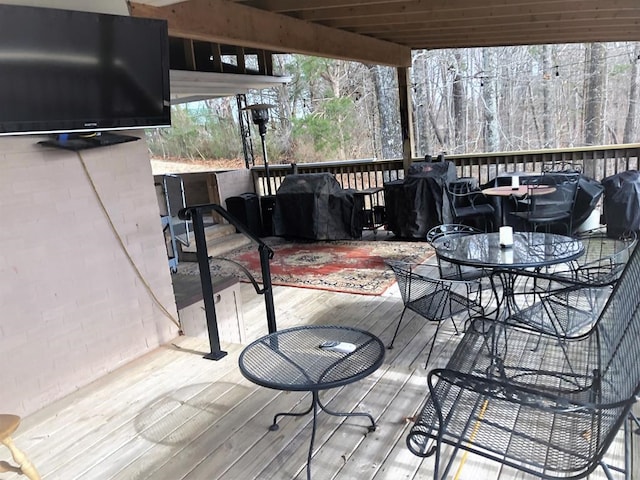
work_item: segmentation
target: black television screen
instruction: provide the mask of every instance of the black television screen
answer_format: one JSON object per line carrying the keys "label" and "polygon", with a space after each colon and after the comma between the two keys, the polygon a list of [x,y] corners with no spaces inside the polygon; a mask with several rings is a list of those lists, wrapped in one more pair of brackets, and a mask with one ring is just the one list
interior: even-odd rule
{"label": "black television screen", "polygon": [[83,132],[162,126],[170,125],[169,63],[167,26],[166,21],[113,15],[45,8],[0,5],[0,135],[36,133]]}

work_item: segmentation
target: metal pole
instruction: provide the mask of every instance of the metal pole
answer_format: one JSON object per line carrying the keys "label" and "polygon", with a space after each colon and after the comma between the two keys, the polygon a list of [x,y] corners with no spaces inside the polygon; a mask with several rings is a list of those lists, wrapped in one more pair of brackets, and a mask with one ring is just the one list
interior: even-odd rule
{"label": "metal pole", "polygon": [[210,353],[204,356],[204,358],[214,360],[219,360],[227,355],[227,352],[221,350],[215,308],[213,289],[209,264],[207,246],[202,215],[200,209],[194,207],[191,211],[196,244],[196,253],[199,269],[208,332],[210,345]]}
{"label": "metal pole", "polygon": [[263,153],[265,172],[266,179],[267,183],[267,191],[269,196],[273,195],[272,194],[269,169],[267,154],[266,143],[265,139],[266,133],[261,132],[261,137]]}
{"label": "metal pole", "polygon": [[277,331],[275,312],[271,279],[270,268],[270,263],[269,263],[271,251],[264,245],[260,245],[259,250],[260,260],[263,282],[263,293],[265,296],[265,305],[267,318],[268,330],[270,334]]}

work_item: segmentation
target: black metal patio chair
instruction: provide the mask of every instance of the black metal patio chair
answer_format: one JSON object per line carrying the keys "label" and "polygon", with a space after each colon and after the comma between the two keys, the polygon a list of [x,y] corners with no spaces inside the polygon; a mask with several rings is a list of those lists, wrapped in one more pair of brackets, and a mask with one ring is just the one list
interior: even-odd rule
{"label": "black metal patio chair", "polygon": [[485,231],[493,231],[494,225],[495,210],[487,198],[477,185],[477,181],[474,183],[466,179],[460,179],[445,184],[445,190],[450,207],[452,219],[452,223],[460,224],[464,222],[473,223],[473,225],[483,225]]}
{"label": "black metal patio chair", "polygon": [[484,310],[478,299],[478,294],[469,295],[469,281],[444,279],[440,277],[438,267],[434,265],[409,263],[400,261],[386,261],[387,265],[394,271],[404,306],[388,348],[392,349],[406,311],[411,310],[427,320],[436,323],[436,330],[430,341],[431,342],[425,365],[429,362],[441,324],[448,319],[452,320],[456,333],[459,333],[453,317],[464,312],[468,317],[471,313],[483,314]]}
{"label": "black metal patio chair", "polygon": [[434,249],[439,271],[440,277],[446,279],[463,281],[467,282],[467,295],[471,296],[478,293],[478,302],[483,305],[487,305],[483,300],[483,290],[490,290],[487,285],[482,284],[483,279],[488,279],[491,272],[485,269],[456,264],[443,259],[439,254],[439,250],[445,250],[449,248],[449,241],[452,237],[464,235],[472,235],[483,232],[477,228],[461,224],[443,224],[432,228],[427,233],[426,240]]}
{"label": "black metal patio chair", "polygon": [[547,231],[560,229],[568,235],[572,234],[572,213],[578,189],[580,173],[567,173],[554,172],[545,173],[526,184],[530,190],[544,186],[553,188],[553,192],[543,195],[528,194],[524,199],[518,200],[519,206],[525,208],[510,213],[524,222],[526,228],[530,231],[537,231],[541,226]]}
{"label": "black metal patio chair", "polygon": [[[429,394],[407,438],[409,450],[419,456],[435,456],[434,479],[446,478],[458,449],[464,449],[521,471],[543,478],[584,478],[601,465],[608,479],[612,479],[612,470],[629,471],[629,444],[625,443],[625,467],[608,465],[603,458],[624,424],[625,442],[629,441],[628,418],[638,423],[631,411],[640,393],[640,293],[640,252],[635,248],[597,321],[589,331],[568,341],[558,342],[555,337],[533,335],[528,331],[487,319],[475,319],[445,367],[429,371]],[[445,462],[441,457],[444,444],[454,446],[454,454]]]}
{"label": "black metal patio chair", "polygon": [[[525,285],[521,285],[522,296],[534,297],[535,301],[505,319],[506,323],[532,328],[541,333],[558,336],[561,340],[578,336],[590,328],[597,318],[637,243],[635,232],[630,232],[619,238],[611,238],[599,230],[585,233],[580,236],[585,248],[584,254],[569,263],[545,272],[522,272],[520,276]],[[527,283],[535,285],[533,295],[528,293]]]}
{"label": "black metal patio chair", "polygon": [[458,265],[442,259],[438,254],[439,249],[449,249],[448,240],[455,236],[472,235],[483,232],[477,228],[461,224],[442,224],[432,228],[427,232],[426,241],[434,248],[439,269],[440,276],[445,279],[462,280],[475,280],[489,275],[485,270],[478,268]]}

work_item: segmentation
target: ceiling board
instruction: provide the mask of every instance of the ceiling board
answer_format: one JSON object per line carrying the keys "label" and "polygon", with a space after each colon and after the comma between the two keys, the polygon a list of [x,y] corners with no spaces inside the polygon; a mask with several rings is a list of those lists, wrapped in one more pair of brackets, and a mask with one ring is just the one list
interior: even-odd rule
{"label": "ceiling board", "polygon": [[193,37],[218,35],[213,41],[290,53],[299,53],[398,66],[409,66],[407,49],[453,48],[554,43],[586,43],[600,41],[640,41],[640,0],[245,0],[189,0],[172,4],[167,0],[143,0],[137,5],[166,6],[151,12],[156,16],[169,18],[170,27],[181,11],[180,31]]}

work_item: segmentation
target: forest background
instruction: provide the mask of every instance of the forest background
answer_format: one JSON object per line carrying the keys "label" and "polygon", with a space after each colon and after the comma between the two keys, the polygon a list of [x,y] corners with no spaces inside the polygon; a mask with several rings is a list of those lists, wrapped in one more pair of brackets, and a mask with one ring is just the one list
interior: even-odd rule
{"label": "forest background", "polygon": [[[639,142],[640,66],[640,43],[629,42],[414,51],[410,73],[416,155],[514,151]],[[297,163],[371,158],[394,159],[402,156],[397,79],[395,68],[298,55],[275,55],[274,74],[292,76],[292,82],[275,88],[247,93],[246,104],[262,103],[271,104],[266,143],[270,163]],[[235,96],[172,106],[172,128],[152,130],[147,133],[152,158],[188,162],[207,162],[212,168],[228,166],[231,158],[244,165],[244,159],[237,102]],[[256,164],[260,164],[259,135],[256,128],[252,134]]]}

